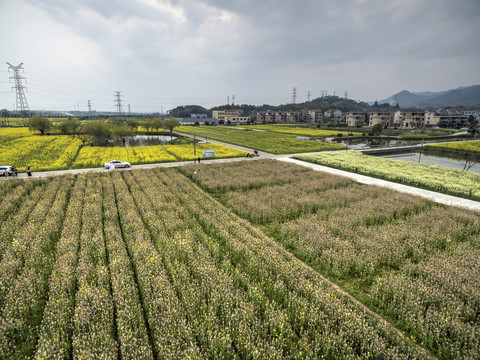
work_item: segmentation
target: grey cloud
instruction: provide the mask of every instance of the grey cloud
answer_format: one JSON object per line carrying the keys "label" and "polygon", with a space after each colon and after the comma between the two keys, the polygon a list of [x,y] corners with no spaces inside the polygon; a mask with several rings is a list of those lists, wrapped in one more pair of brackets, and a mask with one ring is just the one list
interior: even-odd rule
{"label": "grey cloud", "polygon": [[[480,1],[476,0],[384,0],[245,0],[237,1],[215,0],[156,0],[124,0],[111,1],[91,0],[23,0],[42,10],[51,18],[69,27],[78,35],[89,39],[96,44],[111,67],[112,77],[122,78],[140,89],[148,81],[161,84],[180,93],[191,81],[203,84],[209,93],[232,91],[235,86],[249,93],[249,87],[266,91],[270,88],[301,86],[339,83],[340,91],[350,83],[353,88],[361,88],[369,78],[372,83],[400,82],[404,79],[421,82],[441,76],[455,63],[460,68],[457,74],[460,84],[466,80],[479,81],[478,67],[480,61],[479,32]],[[405,83],[399,90],[409,87]]]}

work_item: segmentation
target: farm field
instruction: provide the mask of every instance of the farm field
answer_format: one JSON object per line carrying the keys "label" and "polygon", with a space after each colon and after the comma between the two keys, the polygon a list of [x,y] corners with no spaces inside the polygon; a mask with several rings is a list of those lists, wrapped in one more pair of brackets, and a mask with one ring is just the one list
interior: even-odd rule
{"label": "farm field", "polygon": [[[194,144],[184,144],[182,145],[164,145],[146,146],[124,147],[82,147],[72,164],[72,168],[81,168],[96,167],[112,159],[122,159],[133,164],[141,164],[163,162],[188,161],[194,159]],[[196,144],[196,156],[202,158],[202,150],[215,150],[215,158],[244,157],[247,153],[243,151],[220,145],[208,143],[210,144]]]}
{"label": "farm field", "polygon": [[356,151],[347,151],[345,152],[319,154],[308,154],[295,156],[297,159],[361,174],[438,192],[474,200],[480,201],[480,175],[475,173],[428,164],[423,164],[407,161],[401,161],[372,156],[364,155]]}
{"label": "farm field", "polygon": [[[262,128],[261,126],[251,127],[252,126],[242,127],[204,126],[183,126],[175,128],[176,131],[198,136],[202,138],[212,139],[220,141],[270,153],[285,154],[324,151],[344,149],[344,146],[318,141],[297,139],[297,135],[311,136],[307,134],[313,130],[296,128],[303,132],[296,134],[291,133],[296,129],[287,127],[282,128],[271,125]],[[285,133],[282,129],[290,130],[290,133]],[[315,130],[321,134],[323,130]],[[317,135],[321,137],[327,135]],[[276,129],[275,131],[269,129]]]}
{"label": "farm field", "polygon": [[[73,175],[23,181],[14,179],[0,183],[0,193],[18,202],[7,210],[8,201],[3,201],[0,213],[3,225],[0,232],[0,359],[37,359],[56,358],[91,359],[238,359],[316,359],[327,358],[358,359],[421,359],[429,357],[410,339],[401,335],[382,320],[373,316],[268,237],[218,202],[175,169],[155,169]],[[344,188],[352,185],[342,180],[333,180],[319,188]],[[203,166],[201,173],[207,174],[211,166]],[[292,182],[296,174],[288,174]]]}
{"label": "farm field", "polygon": [[27,127],[20,128],[0,128],[0,164],[16,166],[19,171],[25,171],[28,165],[35,171],[66,169],[70,167],[74,160],[81,146],[81,141],[67,136],[48,135],[38,136],[31,133]]}
{"label": "farm field", "polygon": [[[97,147],[83,146],[80,140],[64,135],[35,135],[26,128],[0,128],[0,164],[16,166],[20,172],[24,172],[28,165],[33,171],[56,170],[75,168],[90,168],[101,167],[104,163],[113,159],[118,159],[135,164],[194,160],[194,144],[144,146],[126,147]],[[197,157],[202,157],[202,150],[215,150],[215,158],[236,157],[243,157],[247,153],[229,147],[213,144],[197,144],[196,149]]]}
{"label": "farm field", "polygon": [[407,336],[442,359],[478,359],[480,355],[480,286],[478,280],[480,273],[480,213],[436,204],[427,200],[378,187],[357,184],[351,180],[277,161],[256,161],[247,163],[215,164],[193,176],[193,165],[179,169],[227,207],[254,225],[289,251],[325,276],[338,284],[404,331]]}
{"label": "farm field", "polygon": [[470,141],[456,142],[437,144],[430,144],[426,146],[429,148],[438,149],[464,153],[467,152],[471,153],[480,154],[480,139],[475,141]]}
{"label": "farm field", "polygon": [[305,128],[293,125],[284,125],[277,124],[273,125],[250,125],[246,128],[250,129],[263,130],[263,131],[284,133],[298,135],[316,137],[334,137],[341,133],[343,137],[344,136],[350,135],[361,135],[361,133],[348,131],[349,132],[343,131],[320,129]]}

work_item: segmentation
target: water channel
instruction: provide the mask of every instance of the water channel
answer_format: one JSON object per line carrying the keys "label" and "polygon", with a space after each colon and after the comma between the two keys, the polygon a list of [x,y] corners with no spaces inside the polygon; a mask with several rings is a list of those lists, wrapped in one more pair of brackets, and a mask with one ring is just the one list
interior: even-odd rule
{"label": "water channel", "polygon": [[[174,136],[164,135],[137,135],[131,138],[128,138],[125,144],[125,147],[140,146],[163,145],[167,144],[172,141],[178,138]],[[118,146],[123,146],[123,144],[118,144]]]}
{"label": "water channel", "polygon": [[[431,164],[443,166],[451,168],[463,170],[465,165],[465,161],[450,158],[427,155],[417,152],[411,152],[409,153],[405,153],[385,155],[381,155],[381,157],[397,160],[409,161],[413,162]],[[396,140],[376,141],[372,142],[363,140],[356,140],[358,141],[346,142],[342,142],[339,144],[348,146],[349,149],[356,150],[360,150],[381,147],[398,146],[403,144],[406,145],[409,143]],[[470,167],[469,171],[477,173],[480,173],[480,162]]]}

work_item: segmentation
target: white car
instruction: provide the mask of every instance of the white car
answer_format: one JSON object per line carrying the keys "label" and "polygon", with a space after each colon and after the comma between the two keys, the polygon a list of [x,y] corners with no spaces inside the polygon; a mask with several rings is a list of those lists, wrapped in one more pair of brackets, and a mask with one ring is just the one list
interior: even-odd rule
{"label": "white car", "polygon": [[0,166],[0,176],[5,176],[5,170],[7,170],[9,176],[14,176],[15,174],[13,167],[11,166],[3,165],[5,166]]}
{"label": "white car", "polygon": [[104,166],[107,169],[109,169],[112,163],[115,168],[128,168],[132,165],[128,162],[124,162],[119,160],[112,160],[110,161],[105,163]]}

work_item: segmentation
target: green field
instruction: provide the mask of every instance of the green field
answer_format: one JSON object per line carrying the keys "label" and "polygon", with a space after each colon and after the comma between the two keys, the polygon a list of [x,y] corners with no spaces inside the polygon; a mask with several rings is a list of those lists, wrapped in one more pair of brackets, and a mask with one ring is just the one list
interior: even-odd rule
{"label": "green field", "polygon": [[294,125],[284,125],[276,124],[274,125],[250,125],[246,128],[250,129],[263,130],[263,131],[284,133],[289,134],[305,136],[309,136],[317,138],[334,137],[339,135],[344,136],[354,135],[353,136],[361,135],[361,133],[341,130],[334,130],[316,129],[308,127],[302,127]]}
{"label": "green field", "polygon": [[363,155],[359,152],[355,151],[319,154],[308,154],[295,156],[297,159],[361,174],[430,190],[456,196],[479,201],[480,199],[480,175],[475,173],[434,165],[395,160],[378,157]]}
{"label": "green field", "polygon": [[[157,169],[96,173],[39,179],[0,181],[0,191],[2,195],[0,241],[0,358],[5,359],[281,359],[419,359],[430,358],[409,337],[398,333],[390,324],[372,314],[270,238],[214,199],[175,169]],[[270,179],[270,166],[262,167],[262,162],[243,162],[260,165],[254,171],[265,174],[261,182],[283,184],[301,182],[304,174],[314,181],[314,176],[295,169],[284,168]],[[464,351],[466,357],[478,355],[475,333],[466,333],[467,346],[452,336],[454,347]],[[354,186],[342,179],[316,182],[317,192]],[[463,214],[464,228],[471,230],[472,215]],[[210,169],[221,169],[202,164],[201,176],[209,176]],[[233,172],[244,173],[240,167]]]}
{"label": "green field", "polygon": [[404,331],[406,335],[442,359],[478,359],[480,354],[480,283],[477,279],[480,275],[480,213],[436,204],[430,201],[379,187],[358,184],[348,179],[277,161],[258,161],[254,162],[210,165],[208,170],[195,175],[191,166],[179,169],[227,207],[259,228],[289,251],[321,273],[343,287]]}
{"label": "green field", "polygon": [[[322,151],[337,150],[345,148],[340,145],[310,140],[297,139],[297,136],[310,137],[313,130],[319,137],[325,137],[332,133],[319,130],[315,130],[290,127],[271,126],[257,126],[235,127],[213,126],[182,126],[175,129],[176,131],[198,136],[200,138],[212,139],[223,142],[238,145],[255,150],[265,151],[270,153],[285,154]],[[333,133],[338,134],[338,132]]]}

